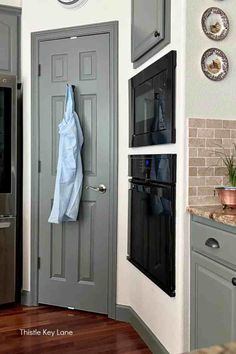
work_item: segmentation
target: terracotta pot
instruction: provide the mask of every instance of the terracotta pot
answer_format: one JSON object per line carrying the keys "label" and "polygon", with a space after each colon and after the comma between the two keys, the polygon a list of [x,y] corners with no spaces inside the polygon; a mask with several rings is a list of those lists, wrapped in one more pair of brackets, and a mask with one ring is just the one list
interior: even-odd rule
{"label": "terracotta pot", "polygon": [[219,199],[224,208],[228,207],[231,208],[236,208],[236,187],[226,187],[222,186],[224,187],[217,187],[215,188],[218,194]]}

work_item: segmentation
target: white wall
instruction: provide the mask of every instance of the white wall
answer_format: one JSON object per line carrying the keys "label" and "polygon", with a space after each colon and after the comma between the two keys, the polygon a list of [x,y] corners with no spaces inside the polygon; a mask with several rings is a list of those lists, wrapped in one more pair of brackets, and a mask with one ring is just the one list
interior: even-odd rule
{"label": "white wall", "polygon": [[[187,42],[186,61],[187,71],[186,94],[186,101],[187,105],[186,112],[188,118],[207,118],[230,119],[235,119],[236,113],[236,50],[235,42],[236,32],[236,11],[235,0],[220,1],[204,0],[187,0]],[[210,39],[203,32],[201,26],[201,17],[205,10],[212,6],[219,7],[225,11],[229,18],[230,22],[230,32],[225,40],[217,42]],[[228,76],[222,81],[218,82],[214,82],[206,78],[201,69],[201,57],[205,50],[216,47],[224,51],[227,56],[229,61],[230,69]]]}
{"label": "white wall", "polygon": [[[31,107],[30,88],[30,32],[92,23],[119,20],[119,143],[119,199],[118,222],[118,284],[117,303],[132,306],[168,350],[172,353],[179,353],[188,349],[188,276],[189,262],[188,258],[189,250],[188,239],[185,224],[185,211],[187,191],[184,187],[187,183],[185,169],[186,154],[185,137],[184,86],[184,56],[185,0],[172,1],[172,42],[169,46],[138,69],[134,70],[130,61],[130,44],[131,0],[89,0],[86,6],[80,9],[64,9],[54,0],[23,0],[22,31],[22,72],[24,88],[24,289],[30,289],[30,146],[30,124],[31,116],[30,111]],[[127,250],[128,184],[127,180],[128,172],[128,153],[161,153],[178,153],[177,194],[177,221],[176,254],[177,294],[176,298],[171,299],[126,260]],[[128,79],[149,64],[172,49],[176,49],[178,53],[177,88],[177,141],[176,145],[157,146],[133,149],[128,149]]]}
{"label": "white wall", "polygon": [[0,0],[0,5],[4,5],[11,6],[21,7],[22,1],[23,0]]}

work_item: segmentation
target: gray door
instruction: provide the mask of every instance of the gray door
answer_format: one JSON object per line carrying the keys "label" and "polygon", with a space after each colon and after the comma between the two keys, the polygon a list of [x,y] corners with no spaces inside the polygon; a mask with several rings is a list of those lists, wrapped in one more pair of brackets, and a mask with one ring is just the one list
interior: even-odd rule
{"label": "gray door", "polygon": [[[48,41],[40,43],[40,56],[41,72],[39,92],[40,96],[40,158],[41,162],[40,185],[39,246],[40,265],[39,274],[39,303],[55,305],[102,313],[107,313],[108,275],[108,231],[109,209],[109,98],[109,34],[96,35]],[[79,221],[56,225],[47,223],[52,205],[55,181],[58,152],[58,125],[63,119],[65,86],[68,82],[75,85],[76,104],[85,138],[83,150],[84,180],[84,185],[79,217]],[[86,190],[85,186],[97,186],[103,183],[107,188],[107,192],[103,194],[92,189]]]}
{"label": "gray door", "polygon": [[236,288],[231,281],[236,278],[236,272],[225,267],[209,259],[194,252],[192,252],[192,281],[191,294],[192,304],[191,339],[192,337],[191,349],[201,348],[211,346],[211,345],[222,344],[236,340]]}

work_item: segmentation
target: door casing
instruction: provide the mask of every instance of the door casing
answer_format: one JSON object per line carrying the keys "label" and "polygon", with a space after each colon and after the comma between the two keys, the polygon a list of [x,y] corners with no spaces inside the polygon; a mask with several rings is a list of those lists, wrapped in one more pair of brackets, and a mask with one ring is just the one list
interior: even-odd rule
{"label": "door casing", "polygon": [[39,59],[39,52],[40,42],[68,38],[75,36],[84,36],[109,33],[110,60],[110,117],[111,121],[110,138],[111,163],[110,172],[111,188],[110,186],[109,239],[109,254],[108,295],[108,316],[112,318],[116,318],[116,293],[117,271],[117,214],[118,204],[117,200],[118,192],[118,105],[118,21],[110,22],[82,26],[35,32],[31,34],[31,99],[32,103],[31,114],[32,118],[31,123],[31,257],[30,296],[29,304],[38,306],[38,266],[39,244],[39,148]]}

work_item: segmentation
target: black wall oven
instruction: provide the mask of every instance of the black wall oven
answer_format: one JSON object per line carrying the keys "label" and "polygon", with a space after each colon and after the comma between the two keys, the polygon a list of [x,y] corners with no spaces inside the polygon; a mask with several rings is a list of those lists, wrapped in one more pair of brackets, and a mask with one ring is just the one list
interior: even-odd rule
{"label": "black wall oven", "polygon": [[129,242],[128,259],[133,264],[170,296],[175,296],[175,195],[176,173],[176,155],[137,155],[129,157],[129,173],[132,178],[130,181],[129,200]]}
{"label": "black wall oven", "polygon": [[171,51],[165,56],[135,76],[129,81],[130,93],[130,147],[134,147],[150,145],[175,143],[175,79],[176,57],[176,51]]}
{"label": "black wall oven", "polygon": [[20,302],[22,283],[22,203],[22,128],[21,103],[21,84],[18,85],[16,76],[6,75],[1,74],[0,77],[0,285],[0,305],[11,303],[16,301]]}
{"label": "black wall oven", "polygon": [[16,125],[17,119],[17,88],[16,77],[1,75],[0,78],[0,215],[9,216],[16,216],[16,201],[17,167],[17,129]]}

